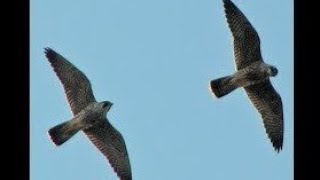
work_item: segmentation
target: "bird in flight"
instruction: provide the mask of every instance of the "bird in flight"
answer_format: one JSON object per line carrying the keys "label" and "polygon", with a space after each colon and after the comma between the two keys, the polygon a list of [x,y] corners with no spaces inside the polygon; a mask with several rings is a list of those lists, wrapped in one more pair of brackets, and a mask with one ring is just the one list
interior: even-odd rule
{"label": "bird in flight", "polygon": [[78,132],[82,130],[101,153],[107,158],[117,175],[122,180],[132,180],[131,168],[129,158],[124,140],[122,136],[110,123],[106,117],[107,112],[108,112],[113,104],[109,101],[97,102],[93,94],[90,82],[84,74],[65,58],[50,48],[45,48],[45,54],[53,69],[63,85],[66,96],[74,116],[69,120],[55,126],[47,131],[54,144],[58,146],[61,145]]}
{"label": "bird in flight", "polygon": [[218,98],[225,96],[234,90],[243,87],[250,100],[262,117],[266,132],[273,145],[274,149],[278,152],[283,148],[283,133],[284,129],[282,100],[280,96],[273,87],[270,81],[270,77],[275,77],[278,73],[277,68],[264,62],[264,61],[261,55],[260,46],[260,40],[257,32],[245,16],[235,5],[231,0],[223,0],[227,22],[231,31],[233,38],[234,52],[236,68],[237,69],[235,73],[231,75],[223,77],[210,81],[210,91]]}

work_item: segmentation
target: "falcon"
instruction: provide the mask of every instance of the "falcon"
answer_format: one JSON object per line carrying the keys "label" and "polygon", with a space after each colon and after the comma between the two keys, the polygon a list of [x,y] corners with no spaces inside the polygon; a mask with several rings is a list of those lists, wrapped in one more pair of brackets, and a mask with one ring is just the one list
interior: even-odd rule
{"label": "falcon", "polygon": [[67,141],[79,131],[83,131],[95,146],[108,160],[120,180],[132,180],[131,168],[129,158],[124,140],[122,136],[110,123],[106,117],[107,112],[108,112],[113,104],[108,101],[97,102],[93,94],[90,82],[83,72],[78,69],[65,58],[50,48],[45,48],[45,54],[52,67],[62,84],[73,115],[71,119],[49,129],[48,134],[55,145],[59,146]]}
{"label": "falcon", "polygon": [[228,94],[238,88],[242,88],[243,87],[250,100],[261,116],[267,134],[276,152],[278,152],[283,148],[283,131],[284,127],[283,116],[283,107],[281,98],[272,85],[270,81],[270,77],[275,77],[278,73],[277,68],[264,62],[264,61],[261,55],[260,46],[260,40],[257,32],[245,16],[235,5],[231,0],[223,0],[227,22],[232,34],[233,38],[234,52],[236,68],[236,72],[234,74],[216,79],[211,81],[209,87],[212,93],[218,98],[220,98]]}

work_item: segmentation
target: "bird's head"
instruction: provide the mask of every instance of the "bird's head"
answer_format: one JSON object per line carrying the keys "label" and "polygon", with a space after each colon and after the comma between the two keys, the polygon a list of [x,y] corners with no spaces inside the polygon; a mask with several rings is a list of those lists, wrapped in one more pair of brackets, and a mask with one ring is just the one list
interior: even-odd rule
{"label": "bird's head", "polygon": [[107,101],[104,101],[100,103],[101,106],[105,112],[108,112],[111,107],[113,104],[111,102]]}
{"label": "bird's head", "polygon": [[273,77],[277,75],[278,73],[278,72],[277,68],[273,66],[269,66],[268,70],[268,74]]}

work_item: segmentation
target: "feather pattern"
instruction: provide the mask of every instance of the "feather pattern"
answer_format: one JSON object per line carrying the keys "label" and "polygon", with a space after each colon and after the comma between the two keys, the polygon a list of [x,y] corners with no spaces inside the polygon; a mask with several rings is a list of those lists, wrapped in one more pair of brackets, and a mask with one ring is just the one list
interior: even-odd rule
{"label": "feather pattern", "polygon": [[260,45],[260,40],[258,34],[254,28],[242,12],[235,6],[231,0],[223,0],[225,9],[226,16],[228,24],[233,36],[234,40],[233,39],[234,45],[234,53],[236,66],[238,70],[242,69],[246,67],[252,63],[258,61],[263,61],[261,56]]}
{"label": "feather pattern", "polygon": [[86,107],[91,103],[96,101],[94,96],[92,90],[91,84],[87,77],[77,68],[65,58],[50,48],[46,48],[45,51],[46,56],[48,59],[56,74],[60,80],[63,85],[65,93],[67,97],[69,104],[74,115],[78,113]]}
{"label": "feather pattern", "polygon": [[85,133],[92,142],[101,153],[106,157],[116,173],[121,180],[132,180],[131,168],[129,158],[126,147],[125,142],[122,136],[110,123],[110,122],[105,119],[98,124],[90,128],[84,130]]}

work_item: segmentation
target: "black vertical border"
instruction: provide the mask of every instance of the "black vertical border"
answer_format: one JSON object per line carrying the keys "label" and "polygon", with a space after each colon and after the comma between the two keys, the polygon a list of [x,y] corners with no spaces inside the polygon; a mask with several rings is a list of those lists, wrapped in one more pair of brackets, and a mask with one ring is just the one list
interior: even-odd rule
{"label": "black vertical border", "polygon": [[318,5],[309,1],[295,0],[294,3],[294,55],[295,59],[294,64],[294,140],[294,174],[295,180],[302,179],[302,180],[309,179],[316,179],[315,174],[318,163],[315,158],[315,147],[318,147],[316,132],[312,128],[317,126],[313,122],[319,121],[319,117],[314,116],[313,112],[315,103],[315,87],[317,79],[315,75],[319,70],[316,69],[318,65],[315,61],[320,61],[318,56],[315,55],[319,53],[320,49],[318,49],[319,44],[317,39],[319,31],[319,19],[316,14],[319,13]]}
{"label": "black vertical border", "polygon": [[[29,150],[30,145],[29,142],[29,101],[30,97],[29,88],[30,83],[29,78],[30,69],[29,68],[29,34],[30,30],[29,26],[30,22],[29,17],[30,11],[29,0],[23,1],[15,1],[5,2],[2,6],[3,11],[2,17],[9,22],[2,24],[1,28],[5,31],[9,30],[9,32],[3,33],[2,31],[5,41],[1,43],[3,47],[10,49],[2,52],[6,56],[1,58],[2,74],[2,84],[1,89],[8,92],[1,93],[2,95],[2,102],[6,107],[1,121],[8,123],[2,126],[3,134],[1,139],[5,141],[1,148],[8,152],[3,152],[2,157],[7,163],[3,162],[2,165],[10,168],[10,170],[3,172],[9,175],[2,175],[2,178],[7,179],[29,179],[30,171],[29,161],[30,163]],[[8,7],[6,3],[11,3]]]}

